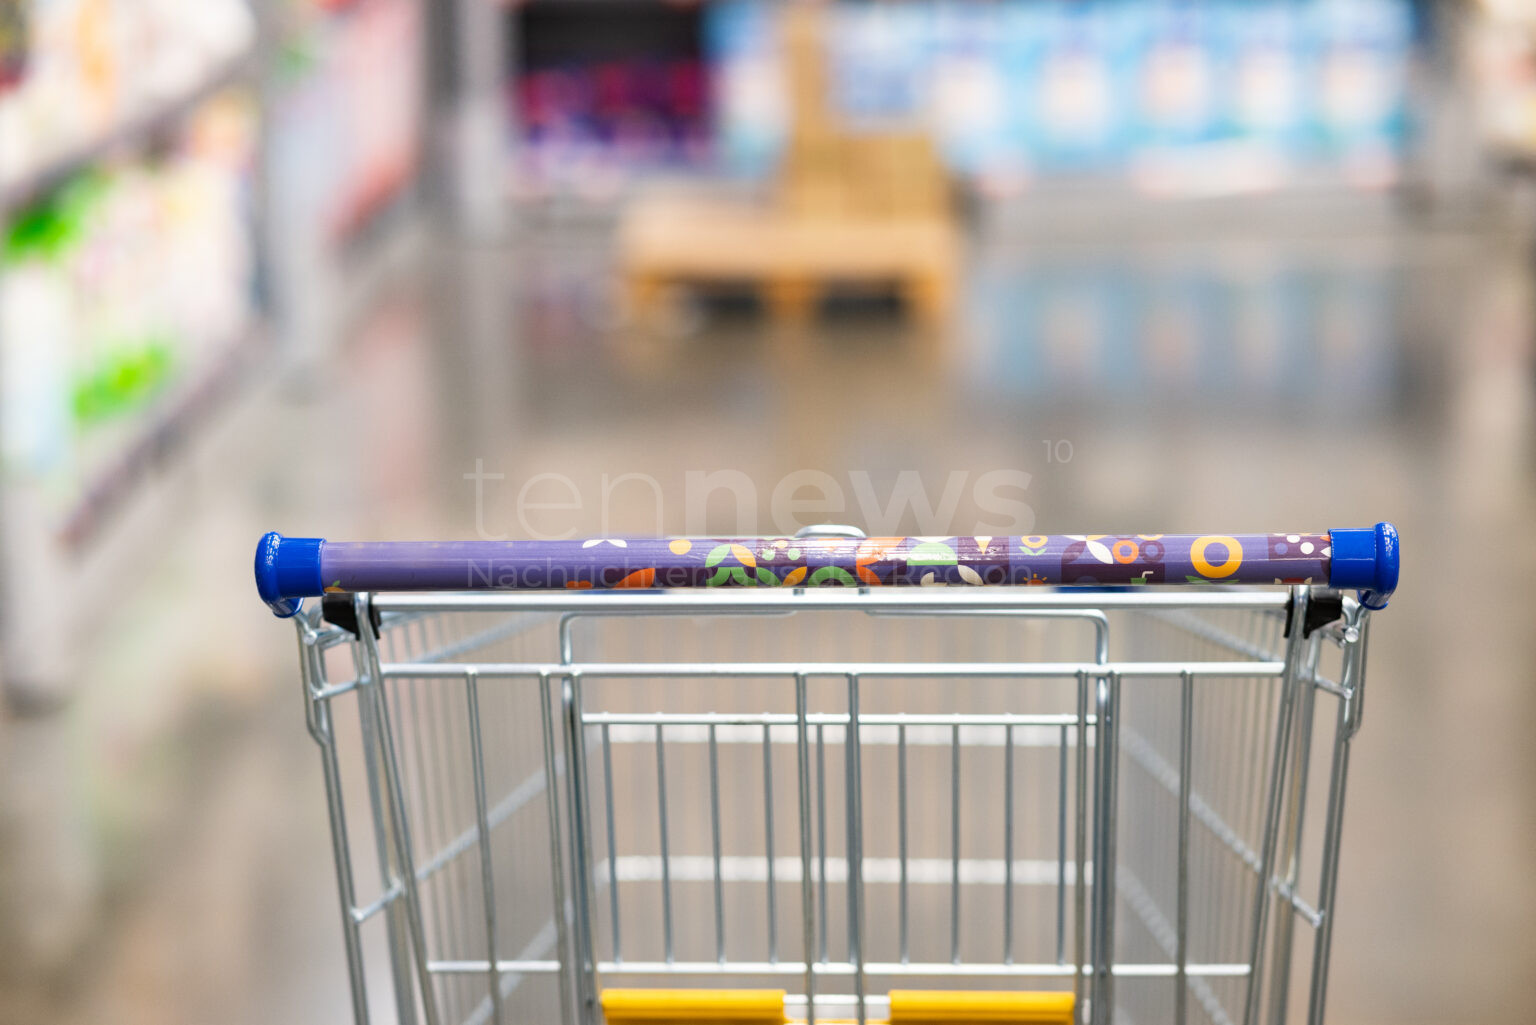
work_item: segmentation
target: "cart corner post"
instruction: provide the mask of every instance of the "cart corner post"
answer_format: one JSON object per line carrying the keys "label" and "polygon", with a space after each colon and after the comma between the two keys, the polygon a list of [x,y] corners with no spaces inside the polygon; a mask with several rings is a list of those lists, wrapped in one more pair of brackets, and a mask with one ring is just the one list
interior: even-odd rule
{"label": "cart corner post", "polygon": [[1114,949],[1117,890],[1116,875],[1116,848],[1118,788],[1118,746],[1121,681],[1118,672],[1106,671],[1098,675],[1096,690],[1096,722],[1094,739],[1097,763],[1095,770],[1092,876],[1092,930],[1091,935],[1092,969],[1089,1015],[1090,1025],[1111,1025],[1114,1019]]}

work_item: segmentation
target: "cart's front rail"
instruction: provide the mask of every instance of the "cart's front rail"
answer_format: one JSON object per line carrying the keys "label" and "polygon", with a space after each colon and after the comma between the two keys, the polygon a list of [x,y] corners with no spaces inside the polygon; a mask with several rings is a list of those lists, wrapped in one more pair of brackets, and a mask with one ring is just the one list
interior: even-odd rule
{"label": "cart's front rail", "polygon": [[1338,529],[1323,533],[950,536],[867,538],[852,528],[814,528],[790,538],[606,538],[581,541],[340,542],[266,534],[256,549],[256,577],[260,595],[279,617],[293,615],[303,598],[334,592],[635,589],[739,587],[776,588],[984,585],[1125,586],[1139,585],[1316,583],[1359,592],[1369,608],[1383,608],[1397,584],[1399,555],[1396,529],[1384,522],[1370,529]]}

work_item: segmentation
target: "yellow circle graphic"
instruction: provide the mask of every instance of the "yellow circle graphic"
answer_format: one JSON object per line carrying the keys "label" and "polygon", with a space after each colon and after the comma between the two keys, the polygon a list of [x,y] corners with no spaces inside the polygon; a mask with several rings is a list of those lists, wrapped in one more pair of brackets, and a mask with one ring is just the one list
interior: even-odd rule
{"label": "yellow circle graphic", "polygon": [[[1208,579],[1220,579],[1233,575],[1242,564],[1243,552],[1241,544],[1236,538],[1228,536],[1213,535],[1199,537],[1191,546],[1191,561],[1196,571],[1202,576]],[[1226,560],[1219,565],[1212,565],[1206,557],[1207,548],[1212,544],[1220,544],[1226,548]]]}
{"label": "yellow circle graphic", "polygon": [[669,547],[672,552],[677,555],[682,555],[687,553],[692,547],[692,543],[689,539],[683,538],[678,538],[673,540],[669,543]]}

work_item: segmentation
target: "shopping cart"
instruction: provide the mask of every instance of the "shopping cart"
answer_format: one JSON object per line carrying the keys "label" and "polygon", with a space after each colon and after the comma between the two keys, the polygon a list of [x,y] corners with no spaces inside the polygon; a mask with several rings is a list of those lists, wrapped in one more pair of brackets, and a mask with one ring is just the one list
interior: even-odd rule
{"label": "shopping cart", "polygon": [[1350,741],[1360,726],[1369,610],[1383,608],[1397,582],[1397,533],[1387,525],[1325,534],[865,538],[844,527],[779,538],[345,544],[267,535],[256,552],[259,592],[279,615],[296,617],[308,727],[322,754],[354,1016],[360,1022],[781,1025],[786,1021],[956,1025],[1017,1022],[1272,1023],[1323,1020]]}

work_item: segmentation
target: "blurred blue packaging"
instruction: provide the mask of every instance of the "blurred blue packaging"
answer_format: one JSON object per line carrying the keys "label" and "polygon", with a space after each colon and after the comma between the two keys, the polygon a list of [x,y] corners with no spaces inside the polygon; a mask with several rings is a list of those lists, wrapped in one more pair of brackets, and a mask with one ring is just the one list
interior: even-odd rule
{"label": "blurred blue packaging", "polygon": [[[1231,169],[1240,187],[1281,187],[1303,183],[1384,184],[1392,178],[1409,129],[1408,69],[1414,44],[1411,0],[1041,0],[982,3],[966,0],[876,4],[843,1],[832,6],[827,22],[830,104],[853,129],[927,125],[956,174],[978,178],[1010,173],[1022,182],[1055,177],[1129,175],[1143,186],[1178,190],[1184,178],[1195,188]],[[764,93],[784,88],[772,4],[759,0],[724,0],[708,10],[707,53],[727,87],[720,91],[719,140],[726,165],[763,174],[772,169],[787,128],[785,105],[767,100]],[[1162,161],[1163,174],[1136,177],[1149,160]]]}

